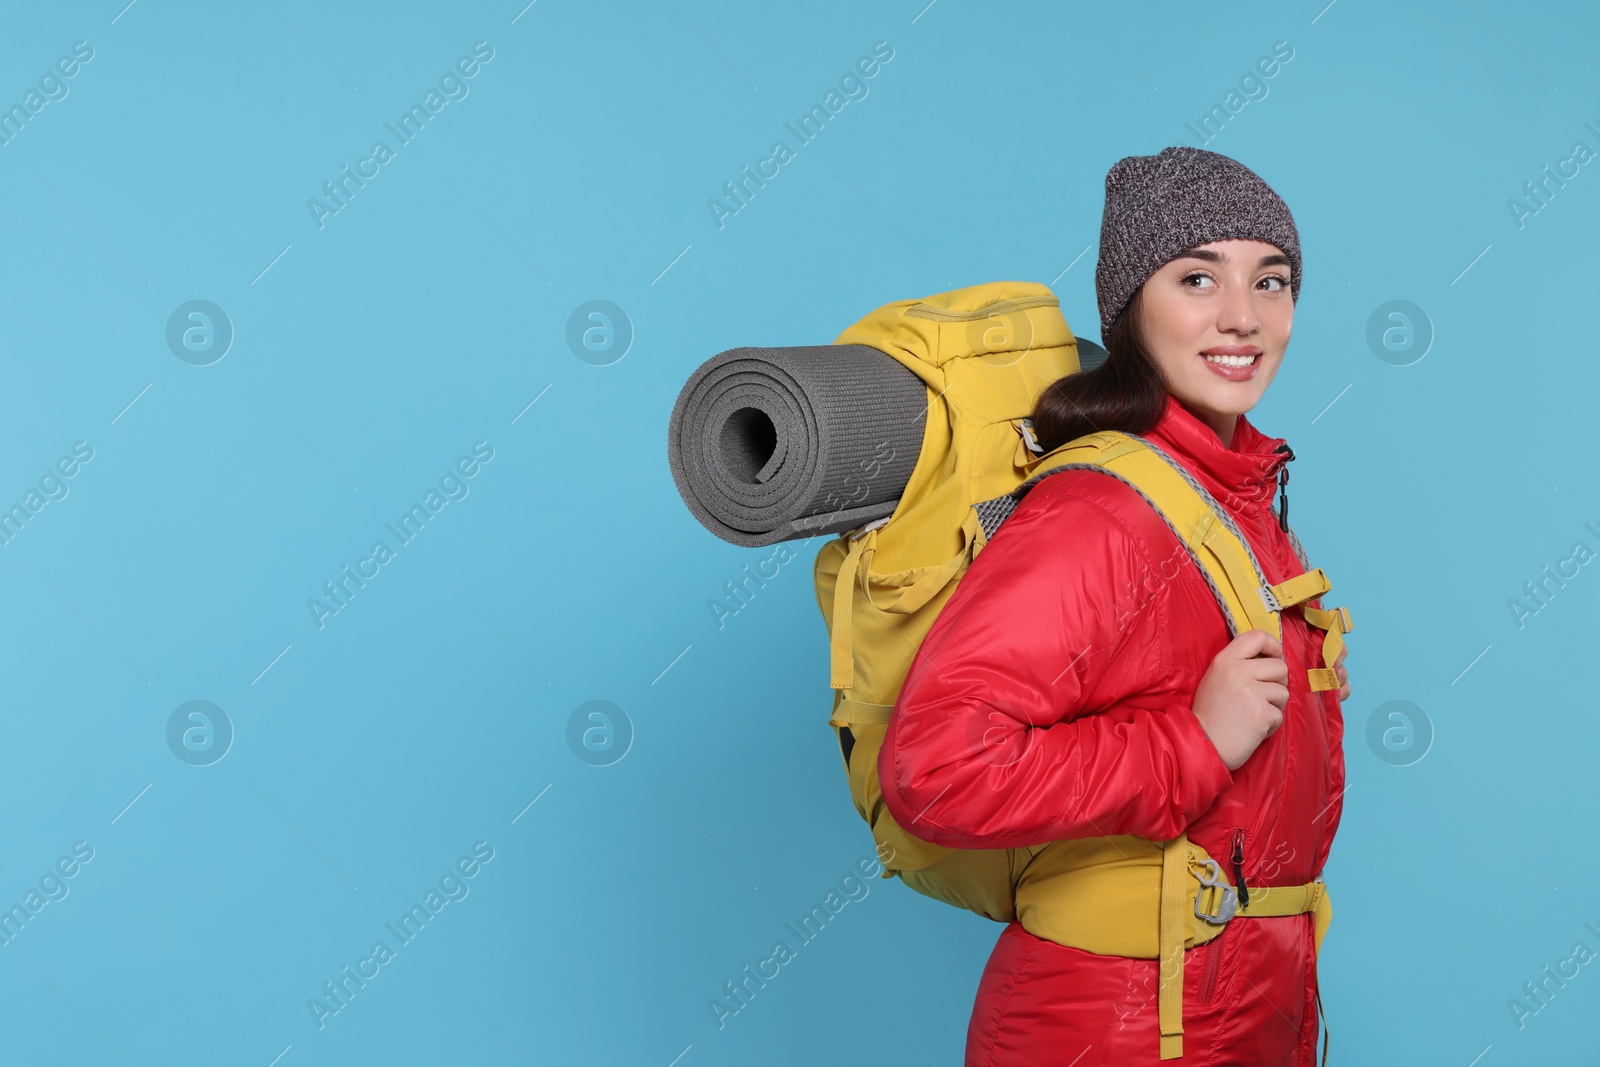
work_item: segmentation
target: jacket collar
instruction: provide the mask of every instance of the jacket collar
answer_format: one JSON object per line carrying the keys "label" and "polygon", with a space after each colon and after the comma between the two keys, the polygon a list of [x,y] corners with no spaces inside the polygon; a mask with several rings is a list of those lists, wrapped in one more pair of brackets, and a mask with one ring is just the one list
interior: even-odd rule
{"label": "jacket collar", "polygon": [[1270,501],[1280,470],[1293,456],[1285,439],[1268,437],[1255,428],[1243,414],[1238,417],[1231,447],[1224,447],[1213,430],[1173,395],[1168,393],[1162,414],[1155,427],[1141,436],[1149,438],[1200,477],[1210,491],[1231,507],[1236,507],[1246,500]]}

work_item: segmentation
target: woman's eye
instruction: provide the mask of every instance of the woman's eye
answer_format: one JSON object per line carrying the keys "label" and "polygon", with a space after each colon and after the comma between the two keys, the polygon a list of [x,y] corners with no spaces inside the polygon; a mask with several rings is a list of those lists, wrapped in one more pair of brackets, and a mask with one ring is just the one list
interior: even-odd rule
{"label": "woman's eye", "polygon": [[[1198,273],[1185,276],[1181,281],[1184,285],[1193,282],[1198,282],[1202,281],[1209,282],[1214,281],[1207,275]],[[1199,288],[1203,286],[1196,285],[1191,287]]]}
{"label": "woman's eye", "polygon": [[1282,291],[1288,284],[1288,280],[1280,276],[1274,275],[1268,275],[1261,280],[1264,282],[1273,282],[1277,283],[1276,287],[1269,290],[1275,292]]}

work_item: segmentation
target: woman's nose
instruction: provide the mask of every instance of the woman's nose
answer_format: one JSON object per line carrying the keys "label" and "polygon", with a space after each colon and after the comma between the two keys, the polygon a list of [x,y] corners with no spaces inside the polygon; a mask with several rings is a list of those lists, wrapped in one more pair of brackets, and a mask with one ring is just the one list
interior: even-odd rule
{"label": "woman's nose", "polygon": [[1220,311],[1219,329],[1246,334],[1254,332],[1259,325],[1259,319],[1248,290],[1233,287],[1225,294]]}

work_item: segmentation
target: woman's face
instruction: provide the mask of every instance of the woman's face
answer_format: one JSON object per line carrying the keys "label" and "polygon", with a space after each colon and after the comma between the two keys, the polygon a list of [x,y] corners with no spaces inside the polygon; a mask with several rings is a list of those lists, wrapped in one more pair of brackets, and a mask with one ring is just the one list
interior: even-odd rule
{"label": "woman's face", "polygon": [[1288,258],[1277,246],[1257,240],[1230,239],[1201,244],[1163,265],[1143,283],[1139,327],[1145,345],[1163,373],[1171,393],[1217,432],[1224,446],[1230,445],[1237,416],[1251,410],[1259,401],[1281,365],[1291,333],[1294,305],[1290,290],[1291,269]]}

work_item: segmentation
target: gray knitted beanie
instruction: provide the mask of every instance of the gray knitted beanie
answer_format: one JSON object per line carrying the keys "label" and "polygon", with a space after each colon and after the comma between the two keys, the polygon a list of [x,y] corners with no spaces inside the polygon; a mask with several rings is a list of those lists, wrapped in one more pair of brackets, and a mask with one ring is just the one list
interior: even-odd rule
{"label": "gray knitted beanie", "polygon": [[1285,202],[1252,170],[1228,156],[1189,146],[1172,146],[1153,156],[1127,156],[1113,165],[1107,175],[1096,282],[1103,340],[1115,319],[1143,282],[1163,265],[1190,248],[1213,241],[1229,239],[1257,239],[1277,246],[1291,260],[1291,299],[1296,301],[1303,273],[1296,225]]}

